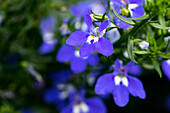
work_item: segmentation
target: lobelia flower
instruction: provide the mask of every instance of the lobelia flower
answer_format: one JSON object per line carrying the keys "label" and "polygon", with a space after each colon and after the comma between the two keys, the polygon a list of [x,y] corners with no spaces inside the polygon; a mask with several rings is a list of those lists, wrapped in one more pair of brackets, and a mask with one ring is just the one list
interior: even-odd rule
{"label": "lobelia flower", "polygon": [[146,96],[142,83],[140,80],[134,77],[128,75],[127,73],[130,68],[134,65],[134,62],[130,61],[127,65],[123,66],[118,59],[115,61],[115,65],[114,72],[110,74],[106,74],[102,76],[98,79],[96,84],[95,87],[95,92],[98,94],[103,94],[112,93],[113,95],[114,100],[117,105],[121,107],[125,106],[128,103],[129,99],[129,93],[130,93],[134,96],[138,96],[139,98],[144,99]]}
{"label": "lobelia flower", "polygon": [[[91,14],[91,10],[96,14],[104,14],[106,11],[106,7],[103,6],[99,0],[91,0],[89,1],[82,1],[77,4],[71,6],[70,9],[70,10],[73,16],[74,14],[75,18],[74,20],[75,26],[75,28],[79,30],[86,31],[88,30],[88,27],[84,21],[83,17],[87,14],[91,15],[89,14]],[[101,10],[98,10],[99,9]]]}
{"label": "lobelia flower", "polygon": [[79,51],[74,49],[72,46],[67,45],[63,45],[59,50],[57,56],[57,60],[60,62],[66,62],[71,61],[70,65],[71,69],[74,73],[80,73],[84,71],[86,69],[87,65],[88,64],[92,66],[94,66],[98,64],[98,55],[96,54],[92,54],[87,57],[82,57],[79,55]]}
{"label": "lobelia flower", "polygon": [[53,87],[46,89],[44,93],[44,99],[47,103],[52,104],[56,104],[57,109],[59,109],[59,110],[66,106],[67,104],[66,99],[67,99],[69,94],[75,91],[75,89],[73,85],[69,84],[68,85],[68,80],[70,79],[72,74],[70,70],[63,70],[59,71],[60,72],[50,74],[50,77],[53,83]]}
{"label": "lobelia flower", "polygon": [[162,64],[162,69],[164,73],[168,78],[170,81],[170,70],[169,72],[170,66],[170,59],[163,61]]}
{"label": "lobelia flower", "polygon": [[66,41],[66,44],[74,46],[84,45],[80,48],[80,56],[82,57],[86,57],[90,55],[92,51],[93,52],[94,52],[96,47],[96,49],[97,51],[102,54],[106,56],[110,56],[113,52],[113,47],[112,43],[103,37],[103,36],[105,32],[105,30],[108,25],[108,20],[105,20],[100,26],[95,28],[92,24],[92,20],[90,16],[90,15],[87,14],[85,17],[86,24],[88,25],[89,31],[90,32],[77,31],[72,33]]}
{"label": "lobelia flower", "polygon": [[[114,8],[118,14],[121,14],[121,16],[128,19],[129,17],[134,18],[140,17],[144,15],[145,12],[143,6],[144,0],[111,0],[110,4],[113,8],[114,6]],[[119,27],[123,29],[128,29],[126,28],[132,27],[132,26],[120,20],[115,16],[115,22]],[[128,3],[128,9],[125,8]],[[122,9],[120,8],[121,6],[122,8]]]}
{"label": "lobelia flower", "polygon": [[70,34],[70,30],[68,28],[68,24],[69,18],[65,18],[63,21],[61,28],[60,26],[61,35],[64,36],[69,35]]}
{"label": "lobelia flower", "polygon": [[53,31],[55,27],[55,18],[53,16],[49,16],[49,17],[41,19],[40,24],[41,32],[43,40],[43,41],[39,49],[39,53],[42,54],[47,54],[53,51],[55,46],[57,42],[56,38],[55,40],[54,37],[54,33]]}
{"label": "lobelia flower", "polygon": [[78,93],[76,92],[70,95],[70,104],[62,110],[61,111],[60,113],[106,113],[106,108],[104,104],[100,98],[98,97],[85,98],[84,99],[85,93],[85,92],[86,91],[82,90]]}
{"label": "lobelia flower", "polygon": [[143,42],[139,42],[139,46],[141,49],[148,50],[149,48],[149,43],[145,41],[141,41]]}

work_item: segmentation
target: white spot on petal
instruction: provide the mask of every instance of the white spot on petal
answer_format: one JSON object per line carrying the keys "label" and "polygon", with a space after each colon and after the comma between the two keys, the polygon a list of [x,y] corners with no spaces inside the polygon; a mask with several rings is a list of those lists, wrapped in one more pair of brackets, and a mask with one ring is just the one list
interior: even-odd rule
{"label": "white spot on petal", "polygon": [[100,37],[97,37],[90,35],[87,40],[86,42],[89,44],[93,44],[92,43],[93,40],[93,43],[98,42],[99,38]]}
{"label": "white spot on petal", "polygon": [[170,60],[167,60],[167,64],[170,65]]}
{"label": "white spot on petal", "polygon": [[133,14],[132,9],[136,9],[134,8],[138,7],[138,4],[129,4],[128,8],[132,17]]}
{"label": "white spot on petal", "polygon": [[116,76],[114,77],[115,85],[120,85],[121,79],[121,77],[120,76]]}
{"label": "white spot on petal", "polygon": [[73,113],[83,113],[81,112],[86,113],[89,111],[89,107],[83,102],[79,103],[81,104],[75,104],[73,107]]}
{"label": "white spot on petal", "polygon": [[122,82],[127,88],[128,86],[128,81],[127,77],[123,76],[122,78]]}
{"label": "white spot on petal", "polygon": [[80,57],[84,59],[87,59],[88,57],[89,56],[85,57],[81,57],[79,53],[80,53],[77,49],[74,53],[74,54],[76,57]]}

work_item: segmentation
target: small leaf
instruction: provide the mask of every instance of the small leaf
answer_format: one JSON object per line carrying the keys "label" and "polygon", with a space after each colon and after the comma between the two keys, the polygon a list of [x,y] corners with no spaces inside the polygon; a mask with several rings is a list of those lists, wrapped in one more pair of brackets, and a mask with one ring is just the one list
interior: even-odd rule
{"label": "small leaf", "polygon": [[149,15],[144,15],[144,16],[136,18],[130,18],[133,20],[142,20],[149,19]]}
{"label": "small leaf", "polygon": [[[161,25],[156,23],[150,23],[150,25],[154,27],[159,29],[163,29]],[[165,27],[166,30],[170,30],[170,27]]]}
{"label": "small leaf", "polygon": [[160,57],[167,59],[170,59],[170,55],[164,54],[160,54]]}
{"label": "small leaf", "polygon": [[157,63],[159,62],[155,60],[154,62],[153,60],[153,63],[154,67],[158,73],[161,78],[162,76],[162,74],[159,63]]}
{"label": "small leaf", "polygon": [[137,62],[134,57],[133,50],[133,39],[132,41],[129,37],[128,41],[127,50],[129,58],[134,62],[137,63]]}
{"label": "small leaf", "polygon": [[146,51],[134,51],[134,53],[139,54],[150,54]]}
{"label": "small leaf", "polygon": [[161,26],[164,32],[165,32],[166,26],[165,20],[162,14],[159,14],[158,18]]}
{"label": "small leaf", "polygon": [[131,25],[135,25],[135,24],[132,20],[128,19],[125,18],[119,15],[114,9],[113,7],[113,11],[117,18],[126,23],[130,24]]}

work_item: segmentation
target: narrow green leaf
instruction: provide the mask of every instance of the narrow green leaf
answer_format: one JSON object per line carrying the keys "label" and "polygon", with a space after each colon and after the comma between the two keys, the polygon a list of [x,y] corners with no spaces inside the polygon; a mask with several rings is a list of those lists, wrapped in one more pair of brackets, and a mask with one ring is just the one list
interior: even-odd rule
{"label": "narrow green leaf", "polygon": [[170,55],[164,54],[160,54],[160,57],[167,59],[170,59]]}
{"label": "narrow green leaf", "polygon": [[149,19],[149,15],[144,15],[144,16],[136,18],[130,18],[133,20],[142,20]]}
{"label": "narrow green leaf", "polygon": [[153,61],[154,68],[155,68],[158,73],[160,77],[162,77],[162,73],[160,67],[159,62],[155,60],[156,61]]}
{"label": "narrow green leaf", "polygon": [[129,37],[128,41],[127,50],[129,58],[134,62],[137,63],[137,62],[134,57],[133,48],[133,39],[132,41]]}
{"label": "narrow green leaf", "polygon": [[164,32],[165,32],[166,26],[165,20],[162,14],[159,14],[158,18],[161,26]]}
{"label": "narrow green leaf", "polygon": [[119,15],[114,9],[113,7],[113,11],[117,18],[126,23],[130,24],[131,25],[135,25],[135,24],[132,20],[128,19],[125,18]]}
{"label": "narrow green leaf", "polygon": [[[150,25],[154,27],[159,29],[163,29],[161,25],[156,23],[150,23]],[[170,30],[170,27],[165,27],[166,30]]]}
{"label": "narrow green leaf", "polygon": [[134,53],[139,54],[150,54],[146,51],[134,51]]}

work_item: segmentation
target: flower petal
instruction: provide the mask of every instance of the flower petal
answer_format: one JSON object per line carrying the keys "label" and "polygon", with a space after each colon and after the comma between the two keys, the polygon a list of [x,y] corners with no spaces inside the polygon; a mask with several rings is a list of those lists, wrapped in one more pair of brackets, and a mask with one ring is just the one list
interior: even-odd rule
{"label": "flower petal", "polygon": [[87,63],[84,59],[76,57],[75,56],[71,62],[71,65],[70,65],[73,72],[78,73],[80,73],[86,69]]}
{"label": "flower petal", "polygon": [[54,88],[49,88],[51,89],[47,89],[44,94],[44,100],[48,103],[52,103],[59,100],[60,99],[59,96],[59,91],[58,90]]}
{"label": "flower petal", "polygon": [[143,6],[141,5],[139,6],[134,9],[130,9],[131,13],[131,18],[135,18],[143,16],[145,12]]}
{"label": "flower petal", "polygon": [[94,44],[90,44],[86,43],[81,47],[80,52],[80,56],[82,57],[86,57],[90,55],[92,51],[93,53],[95,50],[95,45]]}
{"label": "flower petal", "polygon": [[130,75],[139,76],[142,74],[142,67],[139,65],[135,65],[131,67],[128,71],[129,74],[130,72]]}
{"label": "flower petal", "polygon": [[[132,27],[132,25],[126,23],[120,20],[115,16],[115,21],[116,25],[123,29],[129,29],[127,28]],[[122,16],[125,18],[128,18],[126,17]]]}
{"label": "flower petal", "polygon": [[95,90],[96,94],[106,94],[112,92],[114,87],[114,82],[113,78],[114,80],[114,75],[112,74],[106,74],[102,76],[97,80],[95,87]]}
{"label": "flower petal", "polygon": [[54,42],[50,43],[43,41],[43,42],[40,47],[39,49],[39,53],[42,54],[47,54],[53,51],[55,47],[56,43]]}
{"label": "flower petal", "polygon": [[142,82],[138,79],[134,77],[128,76],[127,76],[129,84],[128,87],[129,92],[134,96],[138,96],[140,98],[145,99],[146,96],[145,91],[143,87],[143,86]]}
{"label": "flower petal", "polygon": [[131,4],[136,4],[141,5],[146,2],[144,1],[146,0],[129,0],[130,5]]}
{"label": "flower petal", "polygon": [[73,106],[69,105],[68,106],[62,109],[61,112],[62,113],[72,113],[73,111]]}
{"label": "flower petal", "polygon": [[86,42],[87,38],[87,37],[90,35],[86,33],[81,31],[78,31],[74,32],[70,35],[66,41],[66,44],[74,46],[78,46],[83,44]]}
{"label": "flower petal", "polygon": [[99,41],[95,43],[95,46],[98,52],[106,56],[110,56],[113,52],[113,46],[111,42],[106,39],[102,37],[98,39],[100,40]]}
{"label": "flower petal", "polygon": [[106,113],[107,109],[106,111],[106,106],[105,105],[100,98],[96,97],[92,97],[94,98],[90,98],[85,101],[86,104],[88,105],[89,109],[88,113]]}
{"label": "flower petal", "polygon": [[84,18],[85,21],[88,27],[91,28],[92,26],[92,20],[89,14],[86,14]]}
{"label": "flower petal", "polygon": [[72,46],[67,45],[63,45],[59,50],[57,56],[57,60],[60,62],[67,62],[71,60],[73,58],[75,50]]}
{"label": "flower petal", "polygon": [[91,54],[88,58],[87,60],[89,65],[93,66],[98,64],[99,60],[99,58],[98,54]]}
{"label": "flower petal", "polygon": [[169,72],[170,66],[170,59],[168,60],[166,60],[162,62],[162,69],[164,73],[168,78],[170,81],[170,70]]}
{"label": "flower petal", "polygon": [[114,64],[115,68],[114,66],[114,73],[116,74],[120,72],[121,65],[122,65],[119,60],[120,59],[116,59],[115,63]]}
{"label": "flower petal", "polygon": [[114,100],[117,105],[121,107],[123,107],[128,103],[129,99],[129,94],[128,90],[126,86],[120,84],[120,85],[115,86],[114,91],[113,89],[113,94]]}
{"label": "flower petal", "polygon": [[109,22],[110,21],[106,20],[100,25],[98,31],[100,35],[105,28],[106,30],[107,25],[108,27]]}

